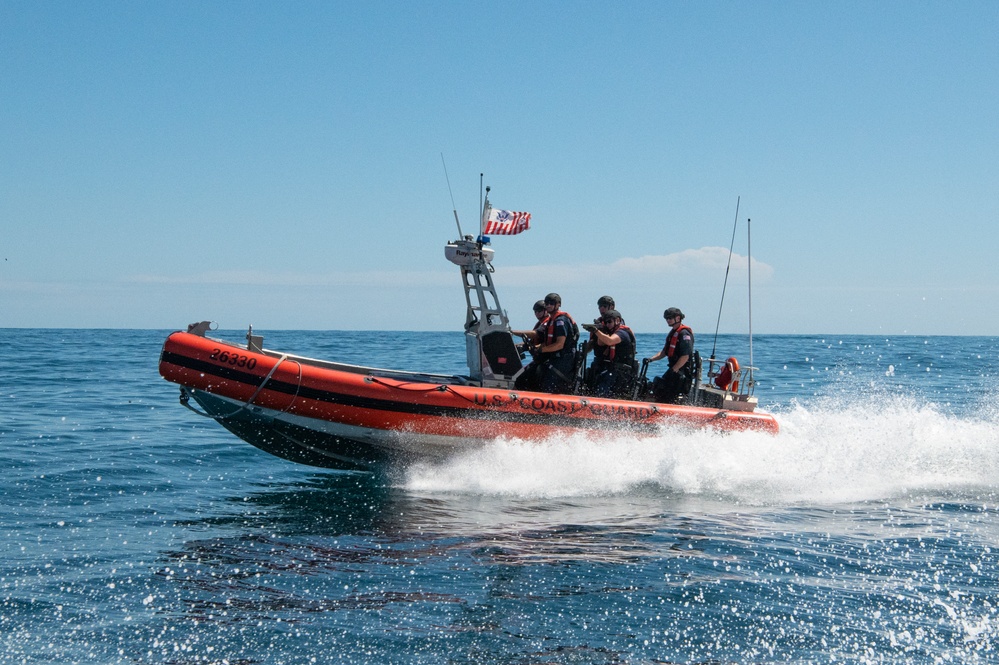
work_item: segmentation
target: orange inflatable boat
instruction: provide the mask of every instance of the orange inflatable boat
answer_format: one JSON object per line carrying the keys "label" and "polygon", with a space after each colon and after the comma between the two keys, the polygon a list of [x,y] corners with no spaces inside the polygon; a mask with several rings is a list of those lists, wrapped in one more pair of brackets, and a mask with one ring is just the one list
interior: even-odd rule
{"label": "orange inflatable boat", "polygon": [[159,367],[162,377],[181,386],[181,401],[189,406],[192,399],[208,415],[242,439],[270,453],[292,461],[320,467],[369,470],[386,463],[443,458],[501,437],[540,440],[561,434],[627,431],[639,436],[656,434],[664,425],[777,432],[778,426],[772,415],[760,412],[529,392],[475,385],[466,377],[412,373],[329,362],[222,342],[197,331],[171,333],[163,347]]}

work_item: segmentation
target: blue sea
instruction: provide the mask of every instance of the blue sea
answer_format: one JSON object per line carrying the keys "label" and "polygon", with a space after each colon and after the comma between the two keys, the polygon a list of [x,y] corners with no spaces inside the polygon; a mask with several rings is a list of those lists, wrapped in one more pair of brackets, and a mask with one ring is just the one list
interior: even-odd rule
{"label": "blue sea", "polygon": [[[466,456],[375,475],[311,469],[267,455],[178,404],[178,387],[158,377],[157,361],[166,330],[0,330],[0,663],[252,664],[267,663],[725,664],[730,663],[997,663],[999,653],[999,337],[757,336],[752,345],[761,407],[778,415],[781,435],[669,431],[638,441],[622,431],[597,440],[558,438],[536,444],[505,438]],[[463,373],[464,347],[460,333],[263,331],[265,347],[316,357],[411,370]],[[745,337],[721,336],[718,354],[750,361]],[[662,346],[662,335],[639,335],[639,355],[650,355]],[[217,336],[240,342],[245,331],[215,332]]]}

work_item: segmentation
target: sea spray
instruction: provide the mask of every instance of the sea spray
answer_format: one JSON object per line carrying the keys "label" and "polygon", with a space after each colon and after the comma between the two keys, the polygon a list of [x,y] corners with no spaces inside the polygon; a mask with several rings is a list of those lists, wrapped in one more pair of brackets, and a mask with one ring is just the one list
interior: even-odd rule
{"label": "sea spray", "polygon": [[999,475],[999,423],[993,418],[958,417],[907,396],[871,394],[819,399],[806,406],[796,402],[779,416],[782,431],[777,437],[753,432],[722,432],[664,427],[657,435],[641,437],[629,432],[553,437],[538,443],[500,437],[487,446],[439,464],[418,465],[408,469],[402,486],[414,490],[544,497],[566,497],[620,493],[651,485],[665,493],[720,497],[747,504],[835,503],[882,499],[927,491],[991,486]]}

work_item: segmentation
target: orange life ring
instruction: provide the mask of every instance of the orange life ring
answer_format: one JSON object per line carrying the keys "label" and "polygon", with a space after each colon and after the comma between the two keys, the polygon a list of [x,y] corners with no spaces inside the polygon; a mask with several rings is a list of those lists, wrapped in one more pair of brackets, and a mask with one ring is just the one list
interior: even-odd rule
{"label": "orange life ring", "polygon": [[736,357],[729,357],[721,370],[714,380],[716,386],[724,390],[738,391],[738,381],[732,381],[739,370],[739,365]]}

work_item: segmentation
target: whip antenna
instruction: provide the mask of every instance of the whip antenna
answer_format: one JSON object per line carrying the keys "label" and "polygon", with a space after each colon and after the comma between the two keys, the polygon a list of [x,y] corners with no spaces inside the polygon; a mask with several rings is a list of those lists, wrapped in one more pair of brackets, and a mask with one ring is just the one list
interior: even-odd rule
{"label": "whip antenna", "polygon": [[459,239],[464,237],[462,233],[454,200],[444,158],[443,153],[441,153],[442,163],[449,192],[452,203],[454,216],[459,234]]}
{"label": "whip antenna", "polygon": [[751,219],[747,219],[747,249],[748,271],[749,295],[749,351],[750,357],[749,380],[749,385],[751,388],[754,384],[753,377],[754,366],[753,359],[752,313],[752,299],[751,276]]}
{"label": "whip antenna", "polygon": [[730,245],[730,251],[726,268],[722,294],[714,339],[712,352],[710,358],[714,360],[717,343],[717,339],[720,326],[720,321],[727,285],[736,234],[739,208],[741,196],[737,198],[737,204],[733,229],[732,239]]}

